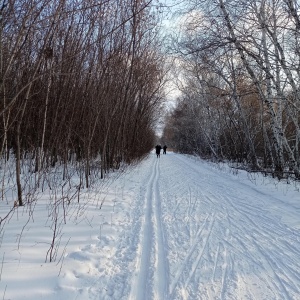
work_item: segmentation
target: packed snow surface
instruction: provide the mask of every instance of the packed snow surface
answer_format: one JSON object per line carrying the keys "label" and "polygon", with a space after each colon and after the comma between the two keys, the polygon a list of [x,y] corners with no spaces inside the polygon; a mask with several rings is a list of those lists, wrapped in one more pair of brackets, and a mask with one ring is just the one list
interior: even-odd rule
{"label": "packed snow surface", "polygon": [[[50,191],[44,190],[33,205],[16,208],[0,231],[0,298],[16,300],[33,299],[101,299],[135,299],[139,300],[156,299],[166,300],[185,299],[279,299],[300,299],[300,201],[299,184],[282,182],[257,174],[250,174],[232,169],[225,165],[208,163],[195,158],[168,152],[159,158],[153,153],[140,163],[118,176],[113,175],[97,188],[82,191],[80,199],[67,204],[64,210],[55,207]],[[57,216],[58,231],[54,249],[53,262],[49,262],[51,244],[55,228],[53,215]],[[2,218],[10,207],[2,200],[0,211]]]}

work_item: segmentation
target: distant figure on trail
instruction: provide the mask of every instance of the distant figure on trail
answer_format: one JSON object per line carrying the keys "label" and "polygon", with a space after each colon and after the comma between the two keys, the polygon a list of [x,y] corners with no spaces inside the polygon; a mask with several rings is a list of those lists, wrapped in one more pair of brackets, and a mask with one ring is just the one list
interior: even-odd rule
{"label": "distant figure on trail", "polygon": [[158,159],[160,156],[160,152],[162,147],[160,145],[156,145],[155,150],[156,148],[156,153]]}
{"label": "distant figure on trail", "polygon": [[163,154],[167,154],[166,153],[167,146],[165,144],[163,147]]}

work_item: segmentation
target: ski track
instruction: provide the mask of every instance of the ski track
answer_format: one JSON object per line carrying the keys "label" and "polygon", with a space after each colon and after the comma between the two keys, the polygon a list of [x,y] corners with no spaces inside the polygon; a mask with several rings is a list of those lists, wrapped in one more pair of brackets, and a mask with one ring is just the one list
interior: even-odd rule
{"label": "ski track", "polygon": [[[107,292],[100,293],[102,299],[160,300],[203,299],[228,299],[233,300],[244,299],[251,300],[264,299],[269,300],[300,299],[300,230],[289,228],[268,212],[268,196],[242,183],[232,183],[232,176],[220,174],[210,166],[183,156],[174,154],[167,154],[158,159],[151,155],[143,164],[146,171],[140,174],[136,195],[126,230],[120,238],[120,246],[112,260],[107,281]],[[113,291],[118,283],[118,293]]]}
{"label": "ski track", "polygon": [[[207,191],[210,195],[209,199],[221,202],[221,207],[229,209],[231,213],[227,219],[228,223],[237,220],[237,225],[233,225],[235,229],[231,236],[225,235],[223,245],[229,249],[239,248],[241,245],[245,245],[239,251],[248,257],[249,265],[259,266],[266,275],[261,275],[258,271],[254,275],[261,281],[265,283],[268,288],[269,293],[269,297],[265,294],[266,299],[296,299],[299,295],[299,250],[294,246],[299,244],[294,237],[300,234],[291,229],[287,230],[286,226],[276,222],[262,210],[243,201],[246,194],[226,186],[220,186],[215,190]],[[227,297],[225,288],[231,284],[225,282],[228,267],[234,270],[231,260],[227,260],[225,251],[224,258],[227,262],[223,265],[222,286],[221,298]],[[192,163],[188,166],[197,173],[198,171]],[[284,253],[284,260],[280,257],[279,253]],[[246,272],[242,270],[242,276],[246,276]],[[256,299],[251,296],[249,291],[249,299]],[[217,261],[214,264],[214,270],[216,270]],[[217,255],[220,255],[219,250],[217,250]],[[236,298],[231,295],[230,299]],[[250,253],[254,253],[254,258]],[[235,239],[234,243],[230,240]],[[257,261],[261,262],[258,265]],[[234,277],[231,274],[230,278]],[[245,283],[248,280],[244,279]],[[232,253],[235,253],[233,249]]]}
{"label": "ski track", "polygon": [[141,245],[137,259],[138,263],[132,285],[133,287],[131,294],[130,299],[165,299],[167,288],[166,283],[168,278],[167,269],[167,261],[165,256],[163,227],[161,221],[161,211],[160,202],[161,202],[158,182],[160,170],[159,171],[160,161],[158,158],[154,163],[153,171],[147,184],[146,182],[146,197],[145,216],[140,233]]}

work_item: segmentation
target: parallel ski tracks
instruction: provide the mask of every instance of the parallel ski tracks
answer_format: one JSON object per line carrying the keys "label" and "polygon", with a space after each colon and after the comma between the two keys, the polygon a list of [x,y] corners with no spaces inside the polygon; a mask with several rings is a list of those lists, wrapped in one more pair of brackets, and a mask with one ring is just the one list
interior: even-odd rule
{"label": "parallel ski tracks", "polygon": [[[139,192],[135,193],[131,218],[124,236],[123,246],[117,253],[123,263],[116,261],[117,270],[108,287],[111,292],[116,282],[123,284],[122,300],[144,300],[229,299],[233,300],[244,299],[252,300],[261,299],[297,299],[300,289],[299,256],[300,242],[299,233],[292,228],[288,228],[267,211],[268,207],[260,204],[260,199],[268,202],[268,196],[248,190],[246,185],[233,184],[229,180],[208,169],[199,169],[189,160],[180,156],[166,156],[159,159],[153,159],[147,163],[147,167],[138,180]],[[118,299],[107,295],[106,300]],[[132,272],[131,278],[125,273]]]}
{"label": "parallel ski tracks", "polygon": [[140,232],[141,247],[137,254],[137,261],[136,272],[133,279],[132,289],[130,299],[159,299],[163,300],[166,299],[168,287],[167,288],[168,276],[168,266],[165,251],[164,231],[161,219],[161,212],[159,186],[159,177],[160,171],[159,160],[156,161],[149,179],[145,180],[146,192],[140,197],[145,197],[144,216]]}

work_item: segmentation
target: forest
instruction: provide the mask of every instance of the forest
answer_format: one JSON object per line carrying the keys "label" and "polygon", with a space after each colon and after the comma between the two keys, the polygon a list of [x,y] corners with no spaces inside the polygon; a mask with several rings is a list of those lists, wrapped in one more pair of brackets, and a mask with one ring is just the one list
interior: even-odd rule
{"label": "forest", "polygon": [[[0,7],[1,18],[0,23],[0,92],[1,96],[0,111],[0,143],[2,200],[11,191],[17,190],[17,204],[21,206],[28,200],[28,195],[45,184],[50,173],[62,171],[61,182],[71,178],[70,167],[81,178],[76,189],[87,188],[96,180],[104,178],[110,170],[119,168],[122,163],[128,164],[140,159],[152,149],[155,137],[155,122],[163,100],[163,89],[165,68],[163,55],[159,52],[161,40],[159,36],[158,27],[160,15],[154,1],[132,0],[41,0],[25,0],[19,1],[5,0]],[[13,188],[8,182],[12,179],[14,183]]]}
{"label": "forest", "polygon": [[180,152],[194,154],[209,159],[233,162],[237,166],[253,172],[262,172],[280,179],[284,177],[300,179],[300,169],[299,143],[300,135],[299,119],[300,97],[299,83],[300,75],[300,30],[299,1],[289,0],[231,1],[219,0],[207,0],[205,1],[187,1],[185,17],[180,21],[180,31],[175,33],[172,45],[177,68],[180,72],[177,77],[179,87],[182,93],[177,102],[175,109],[168,114],[163,136],[166,141]]}
{"label": "forest", "polygon": [[[24,0],[20,1],[4,0],[0,7],[0,119],[1,199],[14,198],[15,204],[20,206],[34,198],[34,192],[39,189],[65,186],[76,173],[80,181],[75,184],[78,201],[81,189],[88,188],[112,171],[141,160],[151,151],[158,140],[156,128],[166,110],[167,94],[166,84],[172,79],[180,92],[174,108],[167,111],[161,141],[180,153],[192,154],[214,161],[226,161],[252,172],[260,172],[278,178],[300,179],[300,132],[299,119],[300,97],[299,83],[300,71],[300,28],[299,3],[295,0],[263,0],[257,1],[193,0],[179,1],[178,9],[168,1],[150,0]],[[167,36],[162,29],[163,19],[171,10],[177,14],[173,22],[175,30]],[[50,173],[58,176],[54,183]]]}

